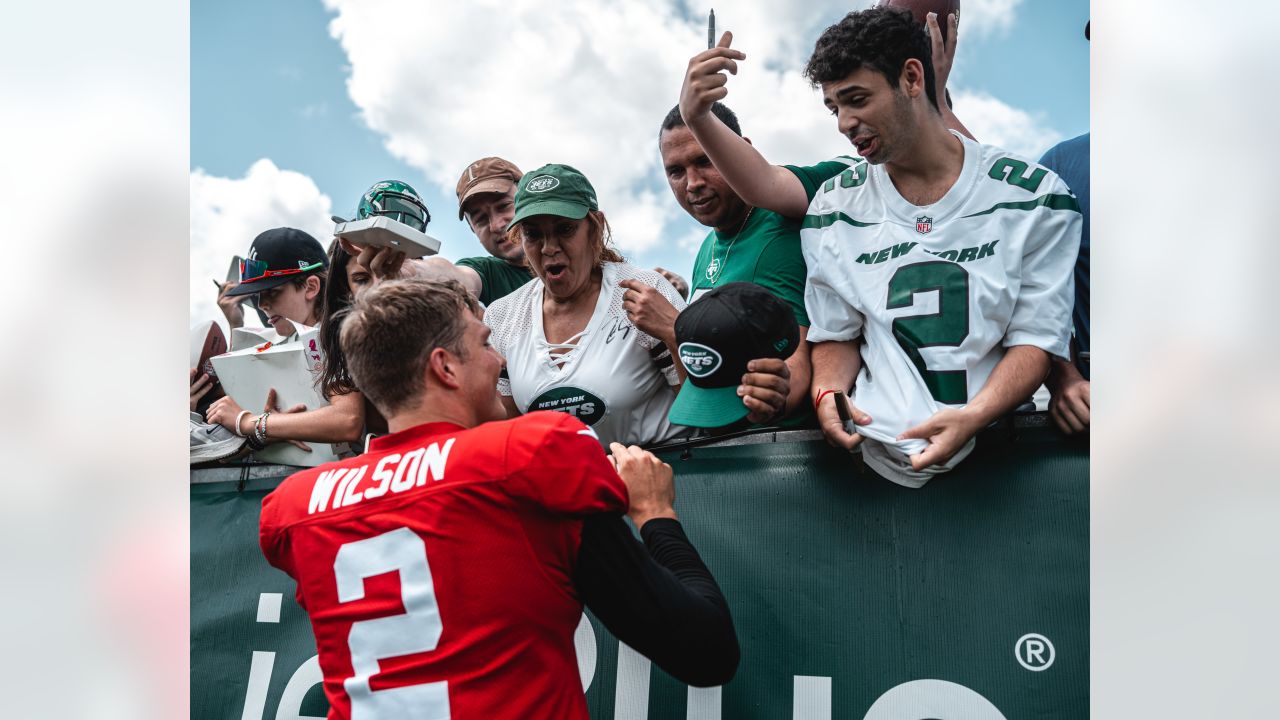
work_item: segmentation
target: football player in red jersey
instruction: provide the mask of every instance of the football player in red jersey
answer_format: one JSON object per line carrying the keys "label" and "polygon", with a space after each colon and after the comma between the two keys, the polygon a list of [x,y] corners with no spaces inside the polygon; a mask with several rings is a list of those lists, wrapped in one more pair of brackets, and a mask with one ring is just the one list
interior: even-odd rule
{"label": "football player in red jersey", "polygon": [[[676,519],[671,468],[646,451],[614,444],[609,459],[589,428],[566,413],[535,412],[507,421],[495,386],[504,361],[487,342],[489,331],[477,316],[478,307],[458,282],[405,280],[384,283],[360,295],[343,325],[340,341],[356,385],[387,419],[391,434],[374,440],[365,455],[296,473],[263,501],[259,541],[269,562],[296,578],[298,602],[311,616],[331,717],[373,720],[396,718],[588,718],[572,638],[585,602],[613,634],[682,682],[703,686],[723,684],[735,673],[740,652],[727,603]],[[645,541],[641,546],[621,519],[627,513]]]}

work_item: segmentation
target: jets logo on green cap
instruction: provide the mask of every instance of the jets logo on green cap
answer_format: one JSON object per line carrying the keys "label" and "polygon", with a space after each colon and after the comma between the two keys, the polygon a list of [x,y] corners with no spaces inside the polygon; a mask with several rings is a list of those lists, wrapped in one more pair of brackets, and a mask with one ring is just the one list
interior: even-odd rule
{"label": "jets logo on green cap", "polygon": [[687,342],[679,345],[678,350],[680,360],[689,374],[699,378],[707,377],[716,371],[722,365],[722,356],[715,350],[699,343]]}
{"label": "jets logo on green cap", "polygon": [[560,182],[558,178],[550,175],[541,175],[532,179],[526,186],[527,191],[533,193],[540,193],[549,191],[559,186]]}

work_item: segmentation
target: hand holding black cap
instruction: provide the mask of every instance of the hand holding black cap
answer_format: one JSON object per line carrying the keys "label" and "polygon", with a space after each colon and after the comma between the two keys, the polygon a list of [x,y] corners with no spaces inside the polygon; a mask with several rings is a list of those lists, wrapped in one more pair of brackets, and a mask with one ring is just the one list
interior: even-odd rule
{"label": "hand holding black cap", "polygon": [[675,321],[678,359],[684,367],[688,377],[669,413],[670,422],[693,427],[721,427],[741,420],[750,412],[736,392],[751,360],[761,358],[787,359],[799,344],[799,329],[791,308],[768,290],[754,283],[734,282],[715,288],[685,309]]}

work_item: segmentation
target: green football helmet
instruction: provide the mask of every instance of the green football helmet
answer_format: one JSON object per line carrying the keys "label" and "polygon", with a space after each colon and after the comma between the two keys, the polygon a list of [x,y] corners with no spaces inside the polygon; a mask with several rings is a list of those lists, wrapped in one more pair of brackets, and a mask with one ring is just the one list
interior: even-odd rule
{"label": "green football helmet", "polygon": [[430,216],[428,209],[416,191],[406,183],[394,180],[387,180],[376,183],[362,196],[357,209],[357,219],[364,219],[375,216],[387,216],[419,231],[425,232]]}

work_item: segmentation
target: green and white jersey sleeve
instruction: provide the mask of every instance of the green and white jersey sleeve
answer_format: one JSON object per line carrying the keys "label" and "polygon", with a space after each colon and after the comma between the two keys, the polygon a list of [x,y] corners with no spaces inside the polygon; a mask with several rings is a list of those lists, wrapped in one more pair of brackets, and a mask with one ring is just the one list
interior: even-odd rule
{"label": "green and white jersey sleeve", "polygon": [[686,305],[667,280],[658,274],[623,263],[604,263],[601,288],[593,314],[583,332],[561,345],[546,341],[542,315],[543,283],[538,278],[493,303],[486,312],[485,321],[492,330],[491,342],[508,363],[498,391],[512,398],[522,413],[546,409],[570,413],[592,428],[605,448],[612,441],[643,446],[693,435],[693,429],[671,424],[666,415],[674,402],[679,379],[671,353],[664,343],[634,327],[623,310],[621,280],[636,279],[658,289],[679,311]]}
{"label": "green and white jersey sleeve", "polygon": [[897,436],[945,407],[962,407],[982,389],[1008,346],[1029,344],[1066,359],[1073,299],[1072,273],[1083,224],[1076,199],[1057,176],[1032,161],[959,136],[965,152],[962,173],[946,195],[930,207],[916,207],[901,197],[884,169],[861,162],[824,183],[812,201],[800,235],[808,272],[805,299],[810,322],[810,343],[865,338],[853,402],[874,419],[860,430],[866,461],[884,477],[914,488],[958,463],[972,449],[972,442],[946,466],[913,471],[907,458],[926,447],[923,440],[896,441]]}
{"label": "green and white jersey sleeve", "polygon": [[806,192],[807,197],[811,201],[826,181],[847,169],[863,162],[859,157],[841,155],[813,166],[806,166],[784,165],[786,169],[793,173],[800,181]]}

